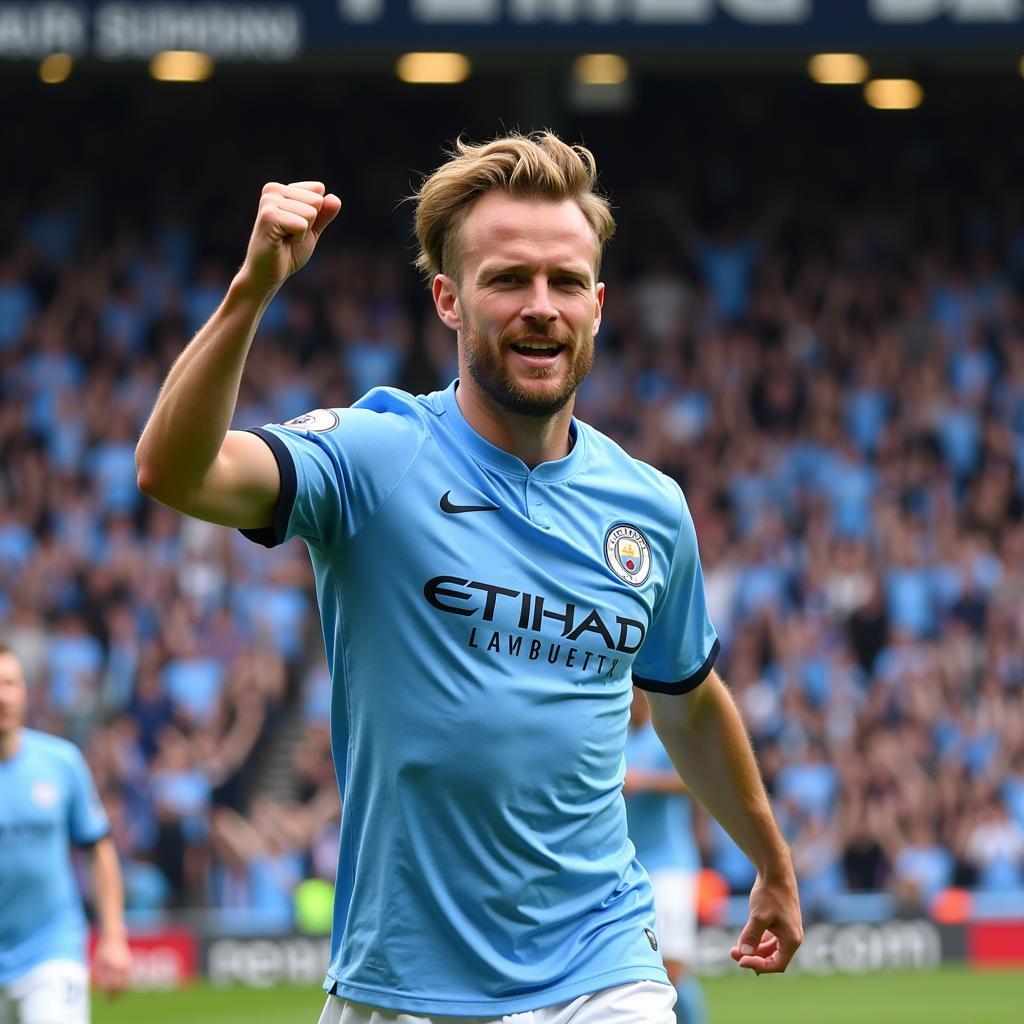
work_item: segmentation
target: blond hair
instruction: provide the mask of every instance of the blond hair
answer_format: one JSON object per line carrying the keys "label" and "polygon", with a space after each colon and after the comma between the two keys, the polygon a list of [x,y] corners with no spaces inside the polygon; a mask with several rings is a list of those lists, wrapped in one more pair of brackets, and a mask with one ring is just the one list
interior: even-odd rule
{"label": "blond hair", "polygon": [[521,135],[518,131],[477,146],[457,139],[447,161],[426,178],[412,200],[416,205],[415,230],[419,248],[416,265],[430,281],[439,272],[458,278],[462,269],[461,229],[474,202],[487,192],[500,191],[514,197],[554,201],[574,200],[597,237],[599,258],[616,227],[608,199],[596,191],[597,171],[593,154],[583,146],[570,146],[549,131]]}

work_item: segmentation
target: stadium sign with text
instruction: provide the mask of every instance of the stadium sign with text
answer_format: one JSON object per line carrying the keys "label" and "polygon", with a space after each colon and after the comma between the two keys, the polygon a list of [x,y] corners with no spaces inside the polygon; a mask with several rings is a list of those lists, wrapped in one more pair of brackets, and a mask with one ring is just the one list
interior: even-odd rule
{"label": "stadium sign with text", "polygon": [[[957,929],[943,929],[926,918],[875,923],[813,924],[807,927],[803,943],[793,963],[793,970],[816,974],[848,973],[859,974],[885,970],[932,970],[946,960],[963,960],[962,941],[958,944],[943,934]],[[736,971],[730,953],[736,934],[734,929],[706,927],[700,930],[695,967],[698,973],[706,975],[723,975]]]}
{"label": "stadium sign with text", "polygon": [[1024,0],[299,0],[290,3],[194,0],[43,2],[0,3],[0,59],[36,59],[57,51],[109,61],[145,60],[161,50],[201,50],[220,60],[286,62],[306,54],[319,55],[367,48],[476,46],[498,52],[525,46],[575,50],[599,47],[638,51],[749,51],[885,48],[910,53],[942,52],[961,53],[984,46],[1012,47],[1024,43]]}
{"label": "stadium sign with text", "polygon": [[238,984],[246,987],[267,988],[282,984],[317,985],[322,982],[330,960],[330,939],[299,935],[277,935],[257,937],[213,937],[205,946],[205,974],[212,984],[219,986]]}
{"label": "stadium sign with text", "polygon": [[[133,932],[129,934],[129,944],[132,954],[130,981],[131,988],[139,990],[167,990],[181,987],[195,979],[199,971],[199,944],[195,933],[186,928],[170,926],[159,930],[144,932]],[[98,936],[94,931],[90,936],[89,960],[93,960],[95,948],[98,942]]]}

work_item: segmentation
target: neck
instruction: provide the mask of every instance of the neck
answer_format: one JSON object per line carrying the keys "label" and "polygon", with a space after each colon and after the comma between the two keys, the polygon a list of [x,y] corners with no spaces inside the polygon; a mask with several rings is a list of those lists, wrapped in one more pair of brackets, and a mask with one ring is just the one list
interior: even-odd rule
{"label": "neck", "polygon": [[18,752],[21,742],[21,732],[20,728],[16,728],[9,731],[0,732],[0,761],[8,761]]}
{"label": "neck", "polygon": [[543,462],[554,461],[565,457],[571,448],[569,431],[574,403],[574,397],[561,409],[549,416],[528,416],[511,413],[497,405],[472,382],[468,374],[461,377],[456,393],[456,400],[463,415],[475,431],[491,443],[517,457],[532,469]]}

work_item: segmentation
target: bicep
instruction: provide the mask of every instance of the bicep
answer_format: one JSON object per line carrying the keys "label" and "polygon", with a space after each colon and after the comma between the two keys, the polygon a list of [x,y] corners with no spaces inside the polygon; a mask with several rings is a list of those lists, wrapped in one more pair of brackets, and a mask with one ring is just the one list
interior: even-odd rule
{"label": "bicep", "polygon": [[113,838],[109,833],[98,840],[89,847],[89,858],[94,870],[98,866],[110,861],[118,862],[117,853]]}
{"label": "bicep", "polygon": [[705,679],[693,690],[682,694],[667,694],[655,692],[647,692],[646,696],[650,704],[652,722],[663,744],[667,744],[667,737],[693,729],[699,715],[700,708],[709,702],[720,698],[725,689],[724,684],[717,672],[712,668]]}
{"label": "bicep", "polygon": [[267,443],[255,434],[245,431],[229,430],[217,456],[198,489],[175,506],[183,513],[211,522],[240,529],[258,529],[271,525],[281,488],[281,477],[276,458]]}

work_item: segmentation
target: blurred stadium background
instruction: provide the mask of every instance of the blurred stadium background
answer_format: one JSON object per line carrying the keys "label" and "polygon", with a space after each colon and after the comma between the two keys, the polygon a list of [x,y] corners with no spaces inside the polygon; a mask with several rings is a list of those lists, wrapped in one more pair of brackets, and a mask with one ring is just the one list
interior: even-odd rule
{"label": "blurred stadium background", "polygon": [[[0,3],[0,66],[6,138],[0,221],[0,633],[21,654],[32,685],[32,725],[72,737],[88,753],[125,866],[138,988],[170,989],[202,976],[214,985],[307,984],[314,1009],[325,960],[323,897],[333,878],[340,810],[327,737],[329,691],[307,557],[298,542],[263,553],[229,531],[180,519],[136,490],[132,449],[166,367],[216,305],[241,258],[263,181],[322,177],[346,205],[309,266],[283,289],[265,316],[239,401],[237,427],[283,420],[317,406],[344,405],[378,383],[430,391],[454,376],[454,349],[413,269],[408,194],[453,138],[548,126],[594,149],[620,223],[603,271],[609,293],[595,370],[579,398],[578,413],[681,481],[697,524],[712,614],[724,644],[719,666],[743,708],[801,880],[809,934],[797,961],[812,1009],[786,1020],[820,1020],[824,1005],[871,999],[868,979],[811,985],[810,975],[929,972],[920,998],[881,997],[873,1019],[908,1021],[934,998],[930,1020],[1012,1020],[1024,994],[1024,181],[1024,5],[1014,0],[316,0],[221,3]],[[723,975],[753,869],[721,830],[702,819],[702,975]],[[727,1021],[752,990],[722,981],[710,986],[714,1020]],[[971,968],[1006,967],[997,985],[971,988]],[[244,1019],[223,1000],[202,1021]],[[128,1019],[101,1004],[97,1021]]]}

